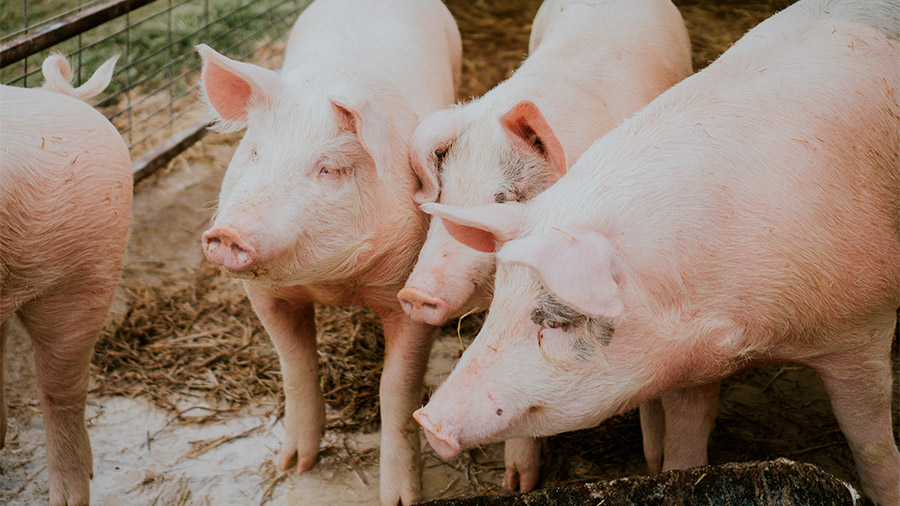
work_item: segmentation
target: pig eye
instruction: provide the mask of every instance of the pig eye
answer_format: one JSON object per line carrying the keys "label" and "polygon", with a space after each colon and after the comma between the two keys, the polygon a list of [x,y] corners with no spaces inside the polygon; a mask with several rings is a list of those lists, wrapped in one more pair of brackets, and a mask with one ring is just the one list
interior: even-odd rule
{"label": "pig eye", "polygon": [[564,331],[568,331],[568,324],[563,322],[556,321],[545,319],[541,321],[541,326],[546,328],[553,329],[560,329]]}
{"label": "pig eye", "polygon": [[494,199],[496,203],[501,203],[514,201],[518,200],[518,196],[514,192],[508,191],[502,191],[504,192],[499,192],[494,195]]}
{"label": "pig eye", "polygon": [[323,177],[327,177],[334,178],[340,176],[341,172],[340,169],[330,167],[322,166],[319,170],[318,175]]}

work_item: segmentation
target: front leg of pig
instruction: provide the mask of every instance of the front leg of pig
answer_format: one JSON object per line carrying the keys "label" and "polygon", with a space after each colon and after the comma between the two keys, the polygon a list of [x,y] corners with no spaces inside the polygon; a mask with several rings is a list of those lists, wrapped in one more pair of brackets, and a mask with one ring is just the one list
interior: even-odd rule
{"label": "front leg of pig", "polygon": [[663,453],[663,471],[706,465],[708,461],[707,452],[708,440],[716,419],[720,382],[716,381],[706,385],[669,391],[662,394],[661,398],[665,422]]}
{"label": "front leg of pig", "polygon": [[[861,336],[878,336],[867,344],[852,350],[834,353],[807,363],[819,373],[828,392],[834,413],[841,429],[849,443],[861,481],[863,492],[882,506],[900,506],[900,455],[892,433],[891,414],[892,377],[896,372],[892,372],[890,349],[896,323],[896,314],[891,314],[888,322],[861,329]],[[848,336],[846,342],[865,342],[866,337],[855,338]]]}
{"label": "front leg of pig", "polygon": [[114,285],[108,281],[98,282],[91,280],[79,284],[78,288],[39,298],[26,303],[18,313],[33,342],[35,370],[41,396],[41,404],[45,426],[50,495],[50,506],[89,505],[89,482],[93,475],[91,447],[84,419],[91,356],[94,344],[106,317]]}
{"label": "front leg of pig", "polygon": [[275,297],[274,293],[246,282],[245,287],[254,309],[272,340],[278,354],[281,367],[285,400],[285,438],[278,456],[278,469],[284,471],[296,464],[296,473],[300,474],[312,468],[317,460],[320,439],[323,433],[325,418],[324,396],[320,388],[318,362],[316,348],[316,334],[314,304],[309,300],[287,300]]}
{"label": "front leg of pig", "polygon": [[508,490],[525,492],[533,489],[537,486],[540,476],[540,459],[544,438],[530,438],[526,437],[510,439],[505,442],[505,466],[504,487]]}
{"label": "front leg of pig", "polygon": [[708,440],[713,427],[717,411],[720,383],[717,381],[703,386],[667,391],[659,397],[646,402],[640,406],[640,415],[644,452],[650,474],[677,469],[683,469],[708,464],[707,454]]}
{"label": "front leg of pig", "polygon": [[649,474],[656,474],[662,471],[663,463],[663,452],[665,441],[665,418],[663,404],[661,398],[655,398],[639,406],[639,416],[642,435],[644,455],[647,464]]}
{"label": "front leg of pig", "polygon": [[424,379],[429,355],[433,342],[435,327],[411,320],[399,307],[379,314],[384,324],[386,343],[384,367],[380,385],[380,395],[382,430],[380,462],[380,497],[382,506],[409,505],[421,499],[421,473],[419,427],[412,417],[413,411],[422,405]]}

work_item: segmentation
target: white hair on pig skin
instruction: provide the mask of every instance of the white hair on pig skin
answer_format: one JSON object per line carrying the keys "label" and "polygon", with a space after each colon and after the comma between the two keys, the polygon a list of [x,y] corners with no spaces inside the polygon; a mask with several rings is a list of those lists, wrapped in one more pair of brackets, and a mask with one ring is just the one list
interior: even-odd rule
{"label": "white hair on pig skin", "polygon": [[427,219],[413,201],[417,183],[409,162],[409,140],[419,119],[452,103],[460,75],[461,41],[455,22],[446,7],[437,0],[404,0],[392,2],[334,0],[314,2],[299,16],[291,32],[282,68],[276,71],[226,58],[203,44],[197,48],[203,60],[203,98],[223,132],[247,128],[224,177],[214,222],[202,237],[205,254],[215,264],[242,280],[251,302],[279,353],[285,393],[285,438],[276,461],[281,471],[296,466],[296,473],[307,472],[316,462],[325,414],[323,394],[319,385],[314,304],[368,306],[383,319],[386,341],[385,361],[380,390],[382,429],[380,497],[383,505],[411,504],[421,497],[419,442],[412,411],[421,404],[424,376],[434,328],[408,319],[395,296],[411,270],[425,235]]}
{"label": "white hair on pig skin", "polygon": [[[532,25],[528,57],[513,75],[478,99],[436,112],[423,120],[412,137],[411,158],[420,185],[415,199],[424,206],[434,202],[470,206],[491,203],[515,204],[530,201],[557,181],[593,141],[691,73],[691,48],[685,24],[677,8],[668,0],[588,2],[571,0],[548,0],[541,5]],[[418,321],[437,325],[463,313],[490,305],[495,267],[494,240],[484,236],[475,250],[459,243],[455,235],[469,232],[439,218],[431,219],[427,237],[415,267],[399,296],[405,312]],[[505,488],[527,491],[537,485],[540,475],[540,442],[533,439],[519,439],[507,442]]]}
{"label": "white hair on pig skin", "polygon": [[[526,204],[498,211],[508,203],[465,208],[431,203],[427,212],[470,231],[457,236],[464,241],[486,235],[499,244],[495,296],[483,328],[444,384],[416,414],[434,448],[446,459],[468,446],[511,437],[538,436],[585,428],[659,396],[665,413],[664,469],[689,467],[706,461],[706,439],[714,419],[720,379],[753,363],[790,362],[809,366],[821,376],[838,422],[854,456],[863,491],[881,505],[900,506],[900,456],[891,427],[891,349],[900,303],[900,108],[898,102],[900,13],[894,0],[801,0],[754,28],[708,68],[678,84],[598,141],[551,187]],[[531,316],[546,292],[586,317],[609,319],[615,328],[608,345],[589,348],[587,330],[534,321]]]}

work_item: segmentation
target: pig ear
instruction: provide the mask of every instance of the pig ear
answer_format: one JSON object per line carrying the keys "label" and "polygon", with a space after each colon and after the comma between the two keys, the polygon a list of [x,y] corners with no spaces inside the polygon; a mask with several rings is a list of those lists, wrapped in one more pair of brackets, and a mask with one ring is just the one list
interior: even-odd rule
{"label": "pig ear", "polygon": [[218,53],[205,44],[201,44],[195,47],[202,58],[202,85],[207,101],[223,122],[225,129],[240,128],[246,125],[248,109],[252,103],[263,101],[278,93],[281,88],[281,81],[278,73],[252,64],[235,61]]}
{"label": "pig ear", "polygon": [[507,113],[500,117],[500,122],[513,146],[522,146],[535,152],[545,159],[548,165],[548,182],[552,184],[566,173],[566,165],[564,149],[536,105],[531,101],[523,100],[510,109]]}
{"label": "pig ear", "polygon": [[454,109],[447,109],[431,114],[416,129],[412,137],[410,152],[411,163],[420,183],[420,189],[416,192],[415,199],[420,204],[437,201],[440,193],[440,186],[438,174],[440,169],[439,164],[440,156],[446,152],[457,135],[459,129]]}
{"label": "pig ear", "polygon": [[606,237],[594,232],[569,232],[556,229],[550,232],[508,242],[498,253],[498,260],[529,267],[535,271],[544,288],[561,301],[589,317],[596,318],[615,318],[621,315],[624,308],[619,292],[617,280],[618,273],[615,249]]}
{"label": "pig ear", "polygon": [[527,208],[525,204],[514,202],[499,204],[491,204],[479,206],[455,206],[433,203],[427,203],[420,206],[424,212],[440,218],[448,232],[458,241],[474,249],[484,252],[495,252],[495,243],[507,241],[518,235],[525,222]]}
{"label": "pig ear", "polygon": [[391,168],[391,154],[388,122],[382,111],[364,98],[354,100],[346,97],[333,96],[328,98],[332,105],[338,125],[342,130],[355,134],[366,151],[374,160],[377,174],[379,178]]}

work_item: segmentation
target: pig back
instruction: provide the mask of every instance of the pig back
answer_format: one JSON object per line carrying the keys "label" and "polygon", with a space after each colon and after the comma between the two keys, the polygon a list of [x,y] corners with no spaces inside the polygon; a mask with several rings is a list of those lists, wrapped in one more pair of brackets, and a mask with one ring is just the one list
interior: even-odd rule
{"label": "pig back", "polygon": [[72,283],[93,283],[117,279],[127,237],[132,193],[131,165],[127,147],[115,128],[98,112],[80,100],[53,92],[2,86],[0,92],[0,143],[4,151],[0,161],[0,308],[0,318],[5,317],[23,303],[50,290],[58,290]]}
{"label": "pig back", "polygon": [[338,85],[347,78],[389,82],[399,90],[420,117],[453,102],[460,78],[461,44],[459,32],[454,19],[443,3],[437,0],[404,0],[389,2],[372,2],[356,0],[314,1],[300,16],[292,29],[286,50],[282,73],[287,77],[292,70],[305,69],[294,74],[303,80],[312,75],[317,79],[333,78]]}

